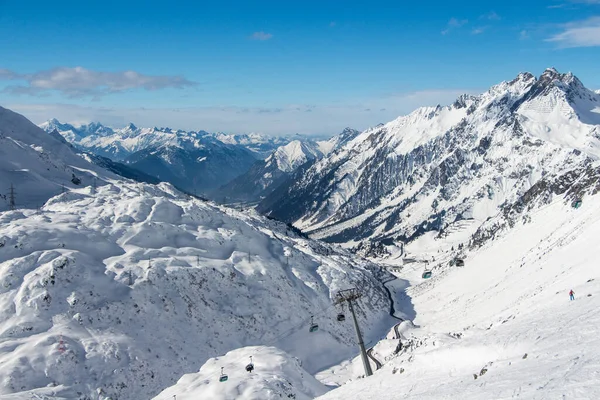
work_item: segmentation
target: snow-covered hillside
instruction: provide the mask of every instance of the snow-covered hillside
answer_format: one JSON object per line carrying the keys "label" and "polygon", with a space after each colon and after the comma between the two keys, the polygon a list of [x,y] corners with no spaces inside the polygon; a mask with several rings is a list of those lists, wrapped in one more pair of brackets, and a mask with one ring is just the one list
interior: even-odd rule
{"label": "snow-covered hillside", "polygon": [[[389,323],[389,298],[372,272],[378,268],[345,252],[297,235],[285,225],[262,217],[215,206],[185,196],[168,184],[152,185],[106,181],[93,192],[90,186],[53,197],[39,210],[19,210],[0,213],[0,395],[15,394],[11,398],[30,398],[33,393],[69,399],[148,399],[173,384],[184,374],[197,372],[208,359],[236,348],[254,345],[273,345],[300,359],[304,369],[311,374],[354,353],[352,328],[335,320],[336,311],[331,299],[337,290],[357,286],[366,294],[360,303],[359,318],[368,340],[374,339]],[[311,315],[321,328],[315,334],[308,331]],[[294,373],[304,373],[292,365]],[[257,368],[262,361],[257,355]]]}
{"label": "snow-covered hillside", "polygon": [[0,106],[0,211],[10,209],[10,185],[14,188],[16,207],[37,208],[50,198],[60,193],[65,189],[91,185],[98,174],[110,177],[115,176],[80,157],[62,137],[47,134],[24,117]]}
{"label": "snow-covered hillside", "polygon": [[[568,195],[552,197],[550,204],[518,215],[511,230],[499,234],[482,247],[466,251],[465,267],[450,266],[449,261],[459,253],[458,246],[467,244],[469,238],[457,230],[441,238],[430,232],[406,246],[406,258],[416,262],[405,263],[397,274],[411,282],[412,287],[397,296],[405,311],[411,311],[414,325],[405,321],[399,327],[400,338],[393,329],[373,350],[384,366],[370,378],[357,380],[356,369],[335,367],[320,375],[324,382],[353,380],[347,384],[319,398],[325,400],[344,399],[371,400],[388,398],[425,399],[587,399],[600,399],[600,339],[598,335],[600,324],[600,248],[597,244],[600,233],[600,199],[598,194],[587,196],[579,208],[574,208]],[[434,272],[428,281],[420,276],[426,267]],[[569,301],[569,290],[575,291],[575,301]],[[402,260],[389,260],[390,265],[402,264]]]}
{"label": "snow-covered hillside", "polygon": [[528,73],[520,74],[516,79],[499,84],[479,96],[461,96],[453,105],[423,108],[389,123],[365,131],[337,151],[317,162],[308,169],[303,169],[263,200],[258,209],[277,218],[290,222],[317,238],[353,245],[362,240],[391,240],[408,242],[431,230],[442,232],[462,220],[473,221],[466,227],[472,235],[489,218],[522,200],[525,193],[544,178],[548,182],[571,171],[584,171],[589,163],[600,158],[600,95],[588,89],[572,74],[562,74],[553,69],[547,69],[539,79]]}
{"label": "snow-covered hillside", "polygon": [[257,202],[269,194],[288,179],[300,167],[316,161],[342,146],[360,133],[347,127],[343,132],[327,140],[296,139],[285,145],[278,148],[263,161],[259,160],[247,172],[220,188],[216,197],[220,200],[226,202]]}
{"label": "snow-covered hillside", "polygon": [[[179,380],[177,384],[161,392],[154,400],[172,399],[187,400],[207,399],[216,400],[277,400],[282,399],[310,400],[327,392],[327,388],[302,368],[299,360],[280,350],[270,347],[248,347],[228,352],[225,356],[211,359],[196,373],[186,375]],[[227,382],[220,382],[221,368],[228,378]],[[255,368],[249,373],[244,369],[250,363]]]}

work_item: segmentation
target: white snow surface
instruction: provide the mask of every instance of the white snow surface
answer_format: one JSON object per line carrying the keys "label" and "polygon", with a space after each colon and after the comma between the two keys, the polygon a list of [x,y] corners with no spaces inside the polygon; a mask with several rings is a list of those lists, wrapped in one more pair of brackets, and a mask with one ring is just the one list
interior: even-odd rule
{"label": "white snow surface", "polygon": [[[390,260],[390,266],[399,265],[401,269],[396,274],[410,281],[411,287],[395,295],[397,308],[402,306],[405,315],[413,313],[412,323],[405,322],[400,325],[400,341],[393,330],[375,346],[374,354],[385,365],[372,376],[361,380],[360,360],[355,359],[318,374],[321,381],[338,384],[350,381],[318,399],[327,400],[351,398],[361,400],[400,399],[592,399],[600,399],[600,270],[597,266],[600,250],[597,243],[600,232],[600,197],[596,195],[588,198],[577,210],[561,198],[525,216],[514,228],[480,248],[461,254],[466,258],[464,267],[449,267],[448,260],[460,253],[451,249],[468,240],[458,231],[442,239],[427,235],[406,246],[406,258],[417,260],[403,265],[401,260]],[[433,277],[427,281],[420,277],[425,268],[433,270]],[[575,293],[575,302],[568,299],[571,288]],[[395,355],[399,341],[404,347]]]}
{"label": "white snow surface", "polygon": [[[365,294],[357,313],[369,341],[378,336],[390,323],[388,313],[389,301],[380,284],[367,269],[375,266],[345,252],[294,234],[284,224],[192,199],[166,184],[151,186],[113,180],[93,192],[89,186],[51,198],[40,210],[19,210],[0,213],[0,395],[9,398],[30,398],[34,395],[73,399],[148,399],[176,382],[184,374],[197,372],[208,359],[236,348],[255,345],[276,346],[301,360],[304,369],[313,374],[354,354],[353,331],[335,321],[334,292],[359,285]],[[282,353],[265,349],[268,367],[292,372],[292,381],[305,373],[295,365],[286,366],[290,359]],[[318,394],[316,386],[300,381],[307,386],[297,393]],[[320,327],[317,333],[308,333],[311,314]],[[275,377],[264,385],[275,385],[280,379]],[[257,367],[263,358],[256,356]]]}
{"label": "white snow surface", "polygon": [[[260,346],[253,346],[231,351],[221,357],[212,358],[196,373],[184,375],[176,384],[157,395],[154,400],[172,399],[187,400],[207,399],[214,400],[273,400],[286,399],[307,400],[312,399],[327,392],[327,388],[301,367],[301,362],[296,358],[276,348]],[[245,366],[252,361],[255,369],[250,373],[246,372]],[[228,377],[227,382],[220,382],[221,368]]]}

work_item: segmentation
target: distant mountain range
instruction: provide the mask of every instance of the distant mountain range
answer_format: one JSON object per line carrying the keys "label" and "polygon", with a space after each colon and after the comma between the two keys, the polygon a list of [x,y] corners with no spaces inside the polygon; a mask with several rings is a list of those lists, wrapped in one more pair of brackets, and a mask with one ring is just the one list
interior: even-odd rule
{"label": "distant mountain range", "polygon": [[[108,159],[121,164],[113,164],[113,171],[125,171],[127,166],[127,178],[136,175],[133,171],[138,170],[146,182],[148,176],[159,181],[167,181],[188,192],[208,195],[224,184],[247,172],[256,162],[270,156],[273,151],[292,142],[302,142],[304,147],[311,148],[315,142],[306,136],[295,135],[284,137],[274,137],[258,134],[232,135],[221,133],[209,133],[205,131],[186,131],[167,128],[139,128],[131,123],[124,128],[114,129],[95,122],[77,127],[52,119],[39,126],[49,133],[55,132],[80,151],[103,158],[105,167]],[[327,150],[327,142],[323,142],[324,150]],[[97,161],[101,159],[92,158]]]}
{"label": "distant mountain range", "polygon": [[355,137],[360,132],[347,128],[341,133],[328,140],[317,141],[309,140],[294,140],[287,144],[278,148],[264,160],[256,161],[250,170],[220,188],[217,193],[217,199],[226,203],[234,202],[253,203],[257,202],[269,194],[288,179],[300,167],[307,164],[311,164],[329,154]]}

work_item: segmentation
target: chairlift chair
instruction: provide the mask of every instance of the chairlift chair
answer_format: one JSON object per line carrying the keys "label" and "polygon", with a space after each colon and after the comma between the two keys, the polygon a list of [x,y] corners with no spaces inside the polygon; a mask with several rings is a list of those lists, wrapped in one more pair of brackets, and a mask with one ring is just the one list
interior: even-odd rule
{"label": "chairlift chair", "polygon": [[250,356],[250,362],[245,368],[246,371],[250,373],[253,372],[254,368],[254,365],[252,360],[252,356]]}
{"label": "chairlift chair", "polygon": [[432,271],[428,270],[427,270],[423,272],[422,277],[423,279],[427,279],[431,278],[432,274]]}
{"label": "chairlift chair", "polygon": [[572,202],[572,207],[576,209],[580,207],[582,204],[582,200],[580,199],[578,199]]}
{"label": "chairlift chair", "polygon": [[338,322],[342,322],[345,321],[345,317],[343,303],[341,305],[341,313],[340,311],[337,315],[337,320]]}
{"label": "chairlift chair", "polygon": [[314,332],[318,331],[319,326],[317,325],[319,324],[314,323],[313,318],[311,315],[311,322],[309,330],[310,333],[314,333]]}
{"label": "chairlift chair", "polygon": [[460,267],[464,266],[464,260],[462,259],[456,259],[456,266]]}
{"label": "chairlift chair", "polygon": [[224,367],[221,367],[221,373],[219,378],[219,382],[224,382],[228,380],[228,375],[224,374]]}

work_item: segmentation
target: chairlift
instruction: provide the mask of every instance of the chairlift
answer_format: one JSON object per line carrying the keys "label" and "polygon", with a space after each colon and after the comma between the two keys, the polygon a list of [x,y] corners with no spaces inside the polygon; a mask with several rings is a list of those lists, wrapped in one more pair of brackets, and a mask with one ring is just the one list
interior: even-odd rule
{"label": "chairlift", "polygon": [[432,271],[428,270],[427,270],[423,272],[422,277],[423,279],[427,279],[431,278],[432,274]]}
{"label": "chairlift", "polygon": [[319,324],[314,323],[313,318],[311,315],[311,322],[309,330],[310,333],[314,333],[314,332],[318,331],[319,326],[317,325]]}
{"label": "chairlift", "polygon": [[457,259],[456,260],[456,266],[460,267],[464,266],[464,260],[460,258],[459,258]]}
{"label": "chairlift", "polygon": [[224,374],[224,367],[221,367],[221,373],[219,378],[219,382],[224,382],[228,380],[228,375]]}
{"label": "chairlift", "polygon": [[245,368],[246,371],[250,373],[253,372],[254,368],[254,365],[252,360],[252,356],[250,356],[250,362]]}
{"label": "chairlift", "polygon": [[582,200],[580,199],[576,199],[578,200],[573,201],[571,205],[572,205],[573,208],[578,209],[582,204]]}

